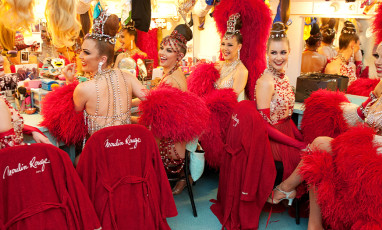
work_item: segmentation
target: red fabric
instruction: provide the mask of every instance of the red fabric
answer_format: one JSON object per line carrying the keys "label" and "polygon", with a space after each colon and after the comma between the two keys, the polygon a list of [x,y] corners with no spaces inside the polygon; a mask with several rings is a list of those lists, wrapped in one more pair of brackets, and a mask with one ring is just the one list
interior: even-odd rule
{"label": "red fabric", "polygon": [[139,123],[150,128],[155,137],[162,139],[162,138],[171,139],[175,142],[188,142],[193,140],[202,134],[203,131],[207,129],[208,121],[210,113],[204,102],[198,97],[196,95],[189,92],[183,92],[176,88],[163,84],[148,92],[146,96],[146,100],[141,102],[139,105],[140,114]]}
{"label": "red fabric", "polygon": [[379,83],[380,79],[374,79],[364,78],[360,78],[350,84],[347,89],[347,93],[350,94],[368,97],[371,91],[373,91],[377,84]]}
{"label": "red fabric", "polygon": [[0,223],[1,229],[79,229],[87,229],[87,230],[100,228],[100,224],[93,207],[67,153],[51,145],[45,144],[34,144],[2,149],[0,152],[0,171],[4,172],[3,177],[0,181],[0,204]]}
{"label": "red fabric", "polygon": [[46,135],[37,128],[35,127],[24,124],[23,129],[23,133],[28,135],[32,135],[32,132],[38,132],[46,137]]}
{"label": "red fabric", "polygon": [[257,112],[255,102],[251,101],[241,101],[234,109],[230,122],[226,141],[226,145],[221,164],[217,200],[212,200],[213,204],[210,208],[218,218],[222,225],[222,229],[258,229],[259,217],[263,206],[272,189],[276,174],[275,165],[271,153],[265,125],[259,113]]}
{"label": "red fabric", "polygon": [[382,6],[380,3],[377,7],[376,11],[375,9],[376,14],[373,21],[373,26],[372,24],[373,31],[376,37],[375,42],[376,46],[377,45],[382,42]]}
{"label": "red fabric", "polygon": [[82,141],[85,137],[87,133],[87,128],[85,125],[82,111],[77,113],[74,109],[73,94],[75,89],[79,82],[74,82],[74,83],[61,87],[51,92],[46,95],[42,102],[42,108],[41,115],[43,116],[43,120],[40,125],[46,127],[53,136],[57,138],[58,141],[63,141],[65,144],[70,145],[75,144]]}
{"label": "red fabric", "polygon": [[137,30],[137,44],[136,44],[140,50],[146,53],[149,59],[153,59],[154,61],[154,67],[155,69],[158,65],[158,39],[157,34],[158,30],[159,29],[155,28],[154,29],[150,29],[148,32],[144,32],[139,30]]}
{"label": "red fabric", "polygon": [[216,81],[220,78],[220,74],[218,70],[215,68],[215,63],[210,63],[212,64],[200,64],[196,66],[196,68],[190,75],[187,79],[187,87],[189,91],[194,93],[201,97],[204,97],[215,90],[215,86],[214,85]]}
{"label": "red fabric", "polygon": [[97,214],[101,222],[103,229],[130,229],[135,230],[170,229],[165,218],[176,216],[177,212],[169,183],[160,156],[156,142],[152,134],[145,127],[138,125],[122,125],[102,129],[91,136],[86,144],[77,167],[77,171],[80,176],[94,206]]}
{"label": "red fabric", "polygon": [[320,89],[312,93],[311,96],[304,101],[305,110],[304,111],[304,115],[301,122],[301,130],[304,137],[304,141],[307,143],[311,143],[316,137],[321,136],[328,136],[333,138],[346,131],[349,127],[343,116],[343,112],[340,105],[344,102],[349,102],[344,93],[340,92],[334,92]]}
{"label": "red fabric", "polygon": [[207,162],[211,167],[215,168],[219,168],[221,160],[221,156],[224,151],[223,147],[225,142],[227,130],[231,117],[234,108],[237,104],[237,96],[235,92],[230,88],[215,90],[208,94],[204,99],[205,103],[211,114],[209,119],[207,128],[204,133],[200,136],[199,140],[201,143],[201,145],[205,152],[205,158]]}
{"label": "red fabric", "polygon": [[362,105],[357,108],[357,113],[359,117],[363,120],[365,120],[365,114],[362,112],[361,107],[363,108],[367,108],[365,107],[373,100],[372,97],[369,97],[368,99],[361,104]]}
{"label": "red fabric", "polygon": [[246,87],[246,94],[250,100],[254,100],[254,93],[256,81],[261,75],[266,67],[266,46],[272,22],[270,9],[262,0],[240,1],[234,0],[221,0],[219,4],[215,8],[213,16],[216,22],[217,29],[222,38],[225,33],[227,26],[227,21],[230,15],[240,12],[242,24],[242,28],[240,31],[243,37],[243,45],[240,51],[240,58],[248,70],[248,81]]}
{"label": "red fabric", "polygon": [[305,180],[310,184],[316,186],[318,203],[320,206],[323,219],[332,229],[381,229],[382,223],[382,196],[380,192],[382,188],[382,155],[377,153],[377,147],[373,142],[375,133],[370,127],[355,127],[335,138],[332,142],[333,153],[321,152],[314,152],[310,155],[304,156],[303,161],[304,163],[300,170]]}

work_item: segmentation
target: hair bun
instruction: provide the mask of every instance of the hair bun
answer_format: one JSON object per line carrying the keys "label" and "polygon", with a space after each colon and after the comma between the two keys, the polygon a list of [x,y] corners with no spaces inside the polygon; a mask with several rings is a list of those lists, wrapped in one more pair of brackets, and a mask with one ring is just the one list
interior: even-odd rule
{"label": "hair bun", "polygon": [[356,34],[356,30],[354,26],[354,25],[352,26],[344,26],[341,31],[341,34]]}
{"label": "hair bun", "polygon": [[103,27],[104,33],[106,35],[110,35],[108,36],[114,37],[117,33],[119,29],[119,19],[117,15],[113,14],[111,14],[107,19]]}
{"label": "hair bun", "polygon": [[188,26],[184,24],[179,24],[181,25],[176,26],[174,30],[179,31],[177,32],[184,36],[184,38],[188,41],[190,41],[193,37],[192,31],[191,30]]}
{"label": "hair bun", "polygon": [[272,28],[270,32],[270,37],[273,38],[279,38],[287,37],[286,33],[287,27],[283,24],[285,23],[279,22],[275,22],[272,26]]}

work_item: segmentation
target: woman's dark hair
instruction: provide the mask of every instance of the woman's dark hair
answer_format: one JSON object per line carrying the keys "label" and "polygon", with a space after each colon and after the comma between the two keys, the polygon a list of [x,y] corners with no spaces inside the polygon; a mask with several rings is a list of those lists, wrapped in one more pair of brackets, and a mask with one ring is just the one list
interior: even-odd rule
{"label": "woman's dark hair", "polygon": [[82,14],[80,14],[80,17],[81,29],[79,37],[82,38],[84,38],[86,34],[88,34],[92,25],[92,22],[90,18],[90,13],[88,10],[86,13]]}
{"label": "woman's dark hair", "polygon": [[134,41],[136,44],[137,40],[137,32],[134,26],[134,23],[133,22],[129,22],[127,25],[122,28],[122,31],[126,31],[129,34],[134,36]]}
{"label": "woman's dark hair", "polygon": [[[183,35],[186,40],[186,41],[190,41],[193,37],[193,34],[191,30],[188,25],[183,24],[179,24],[181,25],[177,25],[174,30],[176,30],[179,34]],[[186,49],[184,47],[180,47],[180,52],[184,54],[186,54]],[[179,40],[178,40],[178,42],[183,42]]]}
{"label": "woman's dark hair", "polygon": [[345,49],[348,47],[350,42],[353,41],[358,42],[359,38],[357,34],[356,33],[355,25],[348,21],[346,21],[344,26],[341,32],[341,34],[339,38],[339,48],[340,50]]}
{"label": "woman's dark hair", "polygon": [[[114,55],[114,45],[109,42],[105,42],[103,39],[101,40],[90,38],[93,39],[96,43],[96,47],[100,56],[105,55],[107,58],[107,65],[111,65],[113,63]],[[113,37],[117,34],[119,27],[119,18],[115,14],[111,14],[107,19],[103,27],[104,33],[106,35]],[[87,38],[88,39],[91,37]]]}
{"label": "woman's dark hair", "polygon": [[272,25],[272,29],[271,29],[269,38],[267,44],[267,50],[269,50],[270,43],[273,41],[287,41],[288,47],[289,49],[289,41],[286,34],[287,28],[282,22],[276,22]]}
{"label": "woman's dark hair", "polygon": [[321,29],[322,37],[322,41],[327,44],[332,44],[333,41],[335,37],[335,30],[327,26]]}
{"label": "woman's dark hair", "polygon": [[234,33],[226,32],[227,35],[234,35],[236,37],[238,44],[242,44],[243,42],[243,38],[241,33],[240,32],[240,31],[242,27],[242,22],[241,17],[239,17],[236,19],[235,30],[235,31],[239,31]]}
{"label": "woman's dark hair", "polygon": [[321,33],[319,27],[317,23],[313,23],[312,26],[312,28],[310,32],[310,37],[305,41],[307,45],[307,46],[312,47],[318,47],[320,43],[319,43],[322,39]]}

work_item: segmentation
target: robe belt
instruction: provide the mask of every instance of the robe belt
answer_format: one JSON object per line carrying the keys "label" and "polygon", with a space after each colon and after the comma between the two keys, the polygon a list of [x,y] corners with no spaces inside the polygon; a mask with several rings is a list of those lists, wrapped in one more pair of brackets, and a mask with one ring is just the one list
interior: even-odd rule
{"label": "robe belt", "polygon": [[41,202],[33,205],[24,209],[16,215],[6,223],[4,225],[1,221],[0,224],[0,228],[1,230],[5,230],[7,229],[17,222],[30,217],[37,214],[41,213],[50,209],[56,209],[61,208],[65,210],[65,213],[67,221],[69,220],[69,212],[68,208],[66,204],[68,200],[69,199],[65,196],[62,203],[48,202]]}
{"label": "robe belt", "polygon": [[231,155],[232,157],[238,155],[236,154],[240,153],[243,148],[241,146],[236,148],[232,148],[230,145],[226,144],[225,143],[224,148],[227,152],[227,153]]}
{"label": "robe belt", "polygon": [[113,226],[115,230],[118,230],[118,228],[115,217],[115,211],[113,202],[113,193],[116,188],[120,185],[125,184],[136,184],[143,183],[145,184],[144,189],[144,194],[146,194],[146,198],[145,200],[148,198],[149,194],[148,175],[145,175],[145,177],[129,176],[127,176],[123,177],[119,180],[112,186],[110,186],[103,181],[102,182],[104,188],[108,191],[109,195],[109,204],[111,217]]}

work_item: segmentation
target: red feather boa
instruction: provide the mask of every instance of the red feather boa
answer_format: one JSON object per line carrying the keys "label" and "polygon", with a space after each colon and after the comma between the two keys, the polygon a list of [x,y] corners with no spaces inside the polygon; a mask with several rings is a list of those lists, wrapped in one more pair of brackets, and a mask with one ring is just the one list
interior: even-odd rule
{"label": "red feather boa", "polygon": [[360,78],[350,84],[347,89],[347,93],[350,94],[368,97],[371,91],[373,91],[376,85],[379,83],[380,79],[374,79],[364,78]]}
{"label": "red feather boa", "polygon": [[218,89],[220,90],[215,90],[208,94],[205,98],[205,102],[211,114],[208,127],[209,127],[203,135],[199,139],[203,148],[205,152],[205,158],[207,162],[211,167],[216,168],[220,167],[222,153],[224,152],[224,146],[226,138],[227,130],[229,126],[230,119],[234,108],[237,103],[237,96],[232,89]]}
{"label": "red feather boa", "polygon": [[155,60],[154,61],[154,67],[155,69],[158,65],[158,43],[157,32],[158,30],[159,29],[155,28],[148,31],[149,32],[145,32],[138,30],[137,31],[137,37],[138,37],[136,46],[137,45],[139,49],[147,54],[147,58]]}
{"label": "red feather boa", "polygon": [[213,63],[211,64],[199,64],[196,68],[187,79],[187,86],[189,91],[194,93],[201,97],[203,97],[212,92],[215,91],[214,83],[220,78],[220,74],[218,70],[215,68]]}
{"label": "red feather boa", "polygon": [[43,116],[43,120],[40,125],[46,127],[53,136],[57,138],[58,141],[62,141],[68,145],[72,145],[78,143],[84,139],[87,133],[87,128],[84,123],[84,119],[82,111],[78,113],[74,110],[73,93],[79,82],[77,82],[61,87],[53,91],[46,95],[42,102],[42,106],[41,115]]}
{"label": "red feather boa", "polygon": [[200,98],[189,92],[183,92],[176,88],[166,85],[161,85],[151,91],[146,95],[146,100],[141,102],[139,106],[140,113],[139,123],[150,128],[156,138],[169,138],[176,142],[189,142],[201,135],[203,131],[207,129],[207,122],[209,118],[209,110]]}
{"label": "red feather boa", "polygon": [[246,88],[246,94],[250,100],[254,100],[254,92],[256,80],[260,77],[266,67],[266,45],[272,21],[270,10],[263,0],[240,1],[234,0],[221,0],[221,2],[215,7],[214,16],[219,34],[220,33],[222,37],[226,31],[227,25],[227,21],[230,15],[236,13],[241,13],[242,28],[240,31],[243,37],[243,44],[240,53],[240,58],[248,70],[248,80]]}
{"label": "red feather boa", "polygon": [[305,105],[304,115],[301,122],[301,129],[306,143],[311,143],[316,137],[321,136],[328,136],[333,138],[346,131],[349,127],[343,116],[343,112],[340,106],[341,102],[349,102],[344,93],[340,92],[334,92],[320,89],[320,90],[313,92],[310,97],[305,100]]}
{"label": "red feather boa", "polygon": [[380,229],[382,225],[382,196],[381,192],[382,186],[382,155],[377,153],[377,147],[373,142],[373,138],[375,133],[371,128],[365,127],[355,127],[335,138],[332,142],[333,153],[331,154],[324,152],[314,152],[303,157],[303,164],[300,171],[306,181],[310,184],[315,186],[317,190],[317,199],[321,209],[323,220],[334,229]]}
{"label": "red feather boa", "polygon": [[374,32],[376,37],[375,42],[377,44],[381,43],[382,41],[382,4],[378,3],[376,4],[380,4],[379,5],[376,11],[376,14],[373,21],[373,32]]}

